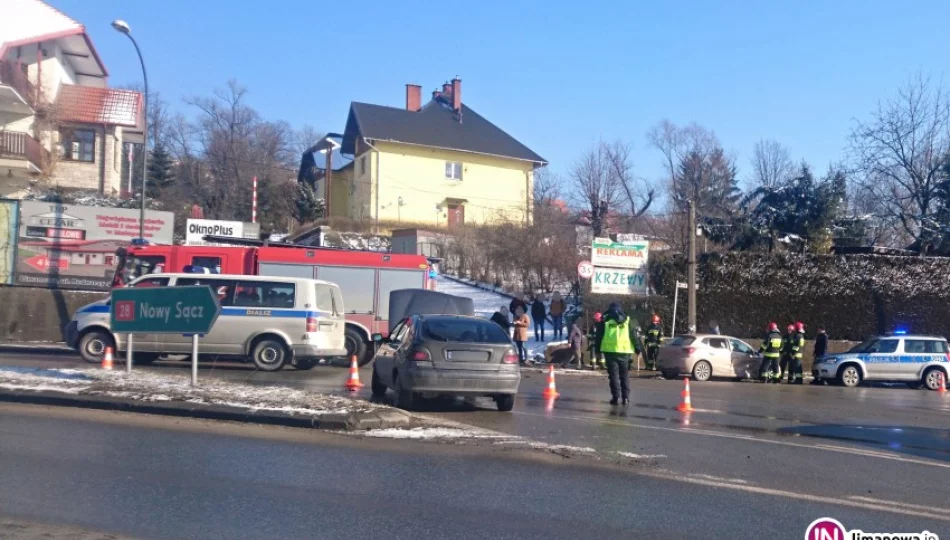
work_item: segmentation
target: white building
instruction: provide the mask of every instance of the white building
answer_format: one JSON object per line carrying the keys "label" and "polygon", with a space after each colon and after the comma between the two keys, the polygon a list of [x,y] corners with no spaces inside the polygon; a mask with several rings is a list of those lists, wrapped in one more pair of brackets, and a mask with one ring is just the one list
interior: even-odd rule
{"label": "white building", "polygon": [[108,88],[107,71],[83,25],[40,0],[2,0],[0,8],[0,197],[22,197],[31,184],[76,189],[95,190],[104,195],[118,195],[122,190],[123,143],[142,143],[142,95],[138,92]]}

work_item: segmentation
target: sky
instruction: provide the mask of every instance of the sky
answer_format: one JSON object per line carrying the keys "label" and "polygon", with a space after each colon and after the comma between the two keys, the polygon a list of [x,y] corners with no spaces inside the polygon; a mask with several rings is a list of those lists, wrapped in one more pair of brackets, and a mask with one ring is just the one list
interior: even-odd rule
{"label": "sky", "polygon": [[846,157],[848,134],[856,119],[867,119],[880,99],[890,96],[915,73],[922,72],[938,80],[950,75],[950,57],[939,22],[950,19],[950,2],[921,0],[900,4],[884,0],[760,1],[707,0],[596,2],[493,0],[442,2],[364,0],[357,2],[178,0],[48,0],[85,26],[108,69],[112,86],[141,83],[141,71],[131,43],[109,26],[114,18],[126,19],[143,51],[151,85],[175,108],[188,113],[182,98],[209,94],[233,78],[249,89],[248,102],[269,120],[286,120],[297,129],[307,123],[322,131],[343,131],[350,101],[404,107],[406,82],[423,85],[423,96],[456,75],[463,79],[463,102],[547,159],[553,171],[564,176],[581,154],[601,140],[625,139],[632,147],[636,175],[655,182],[663,177],[661,155],[647,143],[646,132],[665,117],[678,125],[695,121],[715,131],[726,150],[736,158],[741,180],[751,175],[749,162],[756,140],[772,137],[790,148],[794,160],[806,160],[820,172]]}

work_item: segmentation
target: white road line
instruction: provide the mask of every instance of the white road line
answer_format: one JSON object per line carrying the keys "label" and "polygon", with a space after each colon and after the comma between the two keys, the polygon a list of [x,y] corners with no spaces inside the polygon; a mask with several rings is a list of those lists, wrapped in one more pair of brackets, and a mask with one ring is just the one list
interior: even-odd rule
{"label": "white road line", "polygon": [[883,500],[869,497],[859,496],[849,496],[848,499],[856,501],[874,504],[879,504],[891,506],[899,508],[903,508],[928,512],[939,512],[945,515],[950,515],[950,509],[924,505],[918,505],[893,501]]}
{"label": "white road line", "polygon": [[811,503],[819,503],[857,508],[882,512],[887,512],[909,516],[926,518],[950,523],[950,514],[936,512],[946,512],[936,508],[925,511],[916,509],[901,503],[889,501],[874,501],[874,502],[844,498],[829,497],[803,493],[723,482],[692,477],[686,477],[647,471],[638,471],[634,474],[665,480],[669,480],[711,487],[736,490],[750,493],[770,495],[800,500]]}
{"label": "white road line", "polygon": [[[793,447],[827,451],[876,458],[940,468],[950,469],[950,463],[944,463],[937,461],[912,458],[877,451],[829,445],[817,444],[812,445],[792,442],[759,438],[748,435],[731,434],[717,431],[688,428],[674,428],[630,423],[594,417],[558,415],[554,418],[582,421],[595,421],[601,424],[608,424],[627,427],[671,432],[681,434],[702,435]],[[547,418],[547,415],[514,410],[514,414]]]}

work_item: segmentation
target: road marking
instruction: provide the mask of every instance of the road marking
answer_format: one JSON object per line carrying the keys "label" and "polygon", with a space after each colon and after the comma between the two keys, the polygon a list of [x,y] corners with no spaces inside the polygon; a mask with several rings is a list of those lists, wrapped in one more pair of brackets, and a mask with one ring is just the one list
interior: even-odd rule
{"label": "road marking", "polygon": [[[692,428],[673,428],[630,423],[594,417],[557,415],[555,418],[583,421],[595,421],[601,424],[608,424],[627,427],[671,432],[682,434],[702,435],[793,447],[799,448],[812,449],[878,458],[907,463],[950,469],[950,463],[912,458],[877,451],[830,445],[818,444],[807,444],[759,438],[748,435],[731,434],[717,431]],[[513,414],[548,418],[547,415],[514,410]]]}
{"label": "road marking", "polygon": [[883,500],[869,497],[859,496],[849,496],[848,499],[856,501],[874,504],[881,504],[901,508],[931,512],[935,511],[946,515],[950,515],[950,509],[926,505],[918,505],[892,501]]}
{"label": "road marking", "polygon": [[[822,503],[904,515],[932,519],[946,522],[950,522],[950,516],[945,509],[922,507],[895,502],[872,499],[868,500],[855,500],[851,497],[847,498],[828,497],[782,490],[730,483],[693,477],[678,476],[670,470],[665,473],[646,471],[637,471],[633,474],[651,477],[663,480],[669,480],[711,487],[736,490],[751,493],[777,496],[805,501],[811,503]],[[927,510],[920,510],[916,508],[922,508]]]}

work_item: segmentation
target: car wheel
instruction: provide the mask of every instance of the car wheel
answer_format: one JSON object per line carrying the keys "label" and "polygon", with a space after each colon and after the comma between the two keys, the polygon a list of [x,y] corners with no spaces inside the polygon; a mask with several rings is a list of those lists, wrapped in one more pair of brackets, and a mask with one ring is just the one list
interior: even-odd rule
{"label": "car wheel", "polygon": [[83,360],[89,363],[97,364],[101,363],[107,347],[112,347],[115,355],[115,344],[113,338],[109,333],[104,331],[94,330],[83,335],[79,343],[79,353]]}
{"label": "car wheel", "polygon": [[935,391],[940,389],[941,383],[941,375],[946,376],[940,368],[936,367],[932,367],[926,370],[922,378],[923,385],[928,389]]}
{"label": "car wheel", "polygon": [[677,378],[675,372],[669,371],[664,371],[663,370],[662,375],[665,379],[671,380]]}
{"label": "car wheel", "polygon": [[860,370],[857,366],[852,364],[853,365],[847,365],[843,367],[838,371],[837,378],[839,384],[846,387],[857,387],[861,382],[862,378]]}
{"label": "car wheel", "polygon": [[373,357],[368,351],[367,343],[360,332],[353,328],[347,327],[344,332],[346,353],[345,364],[348,368],[351,356],[356,355],[359,367],[361,367],[369,363]]}
{"label": "car wheel", "polygon": [[497,406],[498,410],[502,412],[508,412],[512,411],[514,406],[515,400],[515,395],[511,394],[507,394],[503,395],[499,395],[494,398]]}
{"label": "car wheel", "polygon": [[296,369],[303,371],[311,370],[316,365],[317,361],[311,358],[300,358],[296,359],[294,364]]}
{"label": "car wheel", "polygon": [[254,348],[252,354],[252,360],[258,370],[272,372],[282,369],[287,360],[287,351],[285,345],[275,339],[264,339],[257,343]]}
{"label": "car wheel", "polygon": [[408,411],[413,409],[415,405],[415,396],[413,392],[404,388],[403,384],[398,374],[396,374],[395,377],[394,386],[395,402],[397,407]]}
{"label": "car wheel", "polygon": [[379,398],[385,396],[387,388],[385,384],[381,380],[374,366],[372,373],[371,383],[372,395]]}
{"label": "car wheel", "polygon": [[709,380],[712,375],[712,368],[710,362],[703,360],[699,360],[694,366],[692,372],[692,376],[695,381],[704,382]]}

